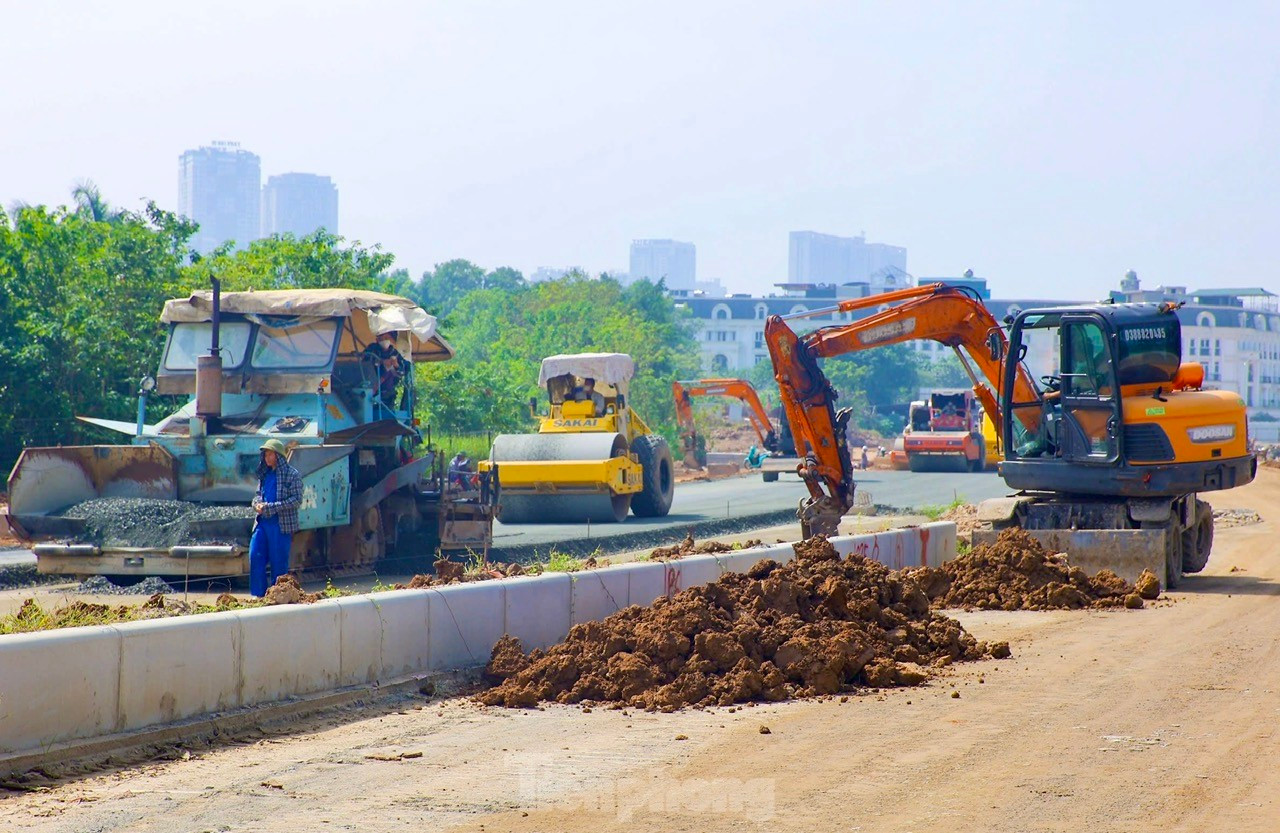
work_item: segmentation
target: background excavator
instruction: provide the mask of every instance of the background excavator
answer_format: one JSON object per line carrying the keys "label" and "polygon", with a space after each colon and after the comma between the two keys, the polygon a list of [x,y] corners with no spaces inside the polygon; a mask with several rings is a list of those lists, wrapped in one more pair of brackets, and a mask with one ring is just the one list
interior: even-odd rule
{"label": "background excavator", "polygon": [[[1131,581],[1143,566],[1161,567],[1166,588],[1176,586],[1183,572],[1198,572],[1208,559],[1213,537],[1212,509],[1195,494],[1246,485],[1256,474],[1256,459],[1248,450],[1246,406],[1235,392],[1201,389],[1204,373],[1199,363],[1181,363],[1181,335],[1176,304],[1100,304],[1024,310],[1009,320],[1007,333],[975,294],[964,288],[935,284],[857,299],[798,315],[769,317],[764,334],[800,459],[798,472],[811,492],[798,511],[805,534],[834,534],[841,516],[853,505],[855,486],[844,432],[850,411],[835,409],[837,395],[820,368],[819,359],[913,339],[932,339],[953,348],[972,382],[974,394],[1000,430],[1006,454],[998,472],[1017,494],[981,504],[977,516],[997,530],[1018,525],[1087,570],[1108,567]],[[889,305],[862,319],[796,335],[788,320]],[[1037,382],[1029,365],[1031,350],[1043,366]]]}
{"label": "background excavator", "polygon": [[671,383],[684,462],[688,468],[700,469],[706,465],[705,438],[699,436],[695,425],[692,404],[692,397],[720,396],[737,398],[746,405],[748,419],[758,436],[761,446],[772,453],[778,451],[778,439],[774,428],[754,386],[747,380],[731,378],[709,378],[705,379],[678,381]]}
{"label": "background excavator", "polygon": [[748,380],[725,378],[674,381],[672,387],[685,467],[696,469],[705,467],[707,460],[705,438],[697,433],[692,406],[692,398],[699,396],[721,396],[738,398],[747,406],[748,418],[757,434],[761,447],[772,455],[761,465],[763,481],[776,482],[781,471],[792,471],[792,466],[776,458],[795,457],[794,443],[785,418],[775,427],[754,386]]}

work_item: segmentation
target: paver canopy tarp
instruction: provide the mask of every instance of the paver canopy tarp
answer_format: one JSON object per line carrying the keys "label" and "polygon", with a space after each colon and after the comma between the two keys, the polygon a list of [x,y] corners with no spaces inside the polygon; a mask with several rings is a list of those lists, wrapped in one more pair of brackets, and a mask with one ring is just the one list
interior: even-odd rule
{"label": "paver canopy tarp", "polygon": [[[393,330],[398,333],[401,352],[412,356],[413,361],[442,361],[453,357],[454,349],[437,333],[437,319],[406,298],[372,291],[333,288],[301,290],[274,290],[222,293],[220,300],[222,313],[252,316],[286,316],[301,320],[338,317],[350,319],[350,330],[345,329],[340,353],[357,353],[380,333]],[[204,322],[212,319],[212,291],[202,290],[181,299],[173,299],[166,302],[161,318],[163,323]]]}
{"label": "paver canopy tarp", "polygon": [[626,385],[633,376],[635,369],[634,362],[629,355],[618,353],[582,353],[555,355],[542,359],[538,385],[545,386],[550,379],[568,374],[584,378],[593,378],[596,382],[612,386],[625,393]]}

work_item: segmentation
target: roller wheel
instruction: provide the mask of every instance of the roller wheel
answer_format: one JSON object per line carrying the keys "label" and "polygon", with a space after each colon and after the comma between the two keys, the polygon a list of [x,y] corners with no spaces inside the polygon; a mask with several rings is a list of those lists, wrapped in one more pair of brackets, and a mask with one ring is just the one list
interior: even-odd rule
{"label": "roller wheel", "polygon": [[643,490],[632,497],[631,510],[638,517],[659,517],[668,515],[672,503],[674,491],[674,478],[672,457],[666,440],[660,436],[651,434],[637,437],[631,447],[643,469]]}
{"label": "roller wheel", "polygon": [[1182,563],[1183,573],[1197,573],[1203,570],[1210,556],[1214,537],[1214,522],[1211,505],[1204,501],[1196,500],[1195,522],[1183,532],[1182,545]]}

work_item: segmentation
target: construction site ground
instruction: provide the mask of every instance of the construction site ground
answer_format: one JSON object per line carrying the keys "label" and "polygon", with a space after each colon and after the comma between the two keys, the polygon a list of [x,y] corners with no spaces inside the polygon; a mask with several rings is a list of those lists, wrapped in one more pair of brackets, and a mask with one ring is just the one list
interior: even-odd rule
{"label": "construction site ground", "polygon": [[1249,487],[1209,496],[1216,507],[1257,510],[1264,522],[1220,530],[1209,566],[1163,602],[1139,611],[976,612],[955,614],[978,639],[1011,641],[1012,659],[959,664],[923,687],[743,708],[665,714],[555,706],[537,710],[486,709],[458,696],[389,701],[241,738],[236,744],[171,750],[171,759],[29,783],[25,792],[0,793],[0,829],[54,831],[442,830],[491,831],[711,830],[1268,831],[1280,828],[1280,751],[1276,735],[1280,693],[1280,549],[1276,545],[1280,471],[1264,469]]}

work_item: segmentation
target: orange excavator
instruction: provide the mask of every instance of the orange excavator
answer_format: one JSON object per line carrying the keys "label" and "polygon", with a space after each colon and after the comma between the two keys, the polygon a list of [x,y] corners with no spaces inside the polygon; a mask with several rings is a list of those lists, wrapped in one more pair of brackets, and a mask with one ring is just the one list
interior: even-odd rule
{"label": "orange excavator", "polygon": [[673,382],[672,388],[685,465],[690,468],[701,469],[706,463],[705,443],[698,435],[694,422],[691,398],[699,396],[721,396],[738,398],[747,406],[748,418],[756,432],[762,447],[771,452],[779,451],[779,440],[774,428],[754,386],[748,380],[728,378],[711,378]]}
{"label": "orange excavator", "polygon": [[[979,505],[978,516],[996,531],[1015,525],[1073,558],[1071,563],[1095,569],[1105,566],[1132,580],[1139,567],[1155,566],[1168,587],[1176,586],[1183,572],[1199,572],[1207,561],[1213,538],[1212,509],[1195,494],[1245,485],[1256,474],[1256,459],[1248,450],[1245,405],[1235,392],[1201,389],[1204,372],[1199,363],[1181,363],[1182,343],[1177,303],[1099,304],[1022,310],[1002,328],[976,294],[963,287],[934,284],[840,302],[836,306],[766,320],[765,337],[800,460],[797,471],[811,492],[798,511],[804,534],[835,534],[841,517],[853,504],[855,485],[844,431],[850,412],[834,408],[838,395],[821,371],[819,359],[915,339],[931,339],[953,348],[972,383],[974,394],[1001,434],[1006,454],[998,472],[1016,494]],[[879,310],[859,320],[832,325],[798,336],[788,322],[795,319],[872,308]],[[1043,374],[1033,379],[1028,357],[1032,350]]]}

